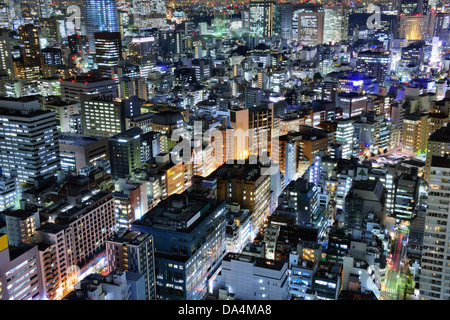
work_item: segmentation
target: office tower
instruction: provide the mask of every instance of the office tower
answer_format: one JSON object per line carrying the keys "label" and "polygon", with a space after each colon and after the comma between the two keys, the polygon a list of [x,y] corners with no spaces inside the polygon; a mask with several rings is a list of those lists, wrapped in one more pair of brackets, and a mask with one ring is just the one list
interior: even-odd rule
{"label": "office tower", "polygon": [[3,300],[42,300],[43,290],[41,275],[41,266],[39,262],[39,258],[38,245],[34,244],[21,244],[17,247],[9,247],[6,234],[0,234],[0,278],[2,279],[0,289],[1,294],[0,299]]}
{"label": "office tower", "polygon": [[162,201],[155,207],[149,211],[139,220],[133,223],[132,230],[148,233],[153,236],[155,256],[156,299],[197,300],[203,299],[209,291],[213,280],[219,271],[225,247],[226,210],[224,201],[215,199],[208,199],[199,194],[184,193],[173,195]]}
{"label": "office tower", "polygon": [[79,114],[79,104],[75,102],[69,102],[61,100],[59,96],[51,96],[43,102],[43,110],[53,111],[55,114],[57,122],[57,130],[60,132],[69,132],[69,117],[75,114]]}
{"label": "office tower", "polygon": [[429,182],[431,163],[432,157],[435,156],[443,157],[448,154],[450,154],[450,126],[445,126],[436,131],[432,133],[428,139],[428,144],[425,165],[424,174],[423,176],[426,181]]}
{"label": "office tower", "polygon": [[67,37],[68,42],[68,46],[70,50],[70,53],[74,55],[83,55],[88,53],[89,51],[89,46],[88,37],[85,35],[74,34]]}
{"label": "office tower", "polygon": [[277,211],[291,211],[292,209],[295,216],[295,223],[298,225],[310,225],[318,230],[320,236],[322,236],[325,225],[323,208],[320,208],[318,202],[318,189],[316,185],[303,178],[298,179],[290,182],[282,192],[278,199],[278,206]]}
{"label": "office tower", "polygon": [[118,85],[115,79],[107,78],[102,78],[87,76],[83,77],[78,77],[70,79],[60,81],[61,99],[65,101],[74,102],[81,102],[81,96],[84,94],[90,95],[91,94],[98,94],[104,97],[110,97],[114,98],[119,96]]}
{"label": "office tower", "polygon": [[434,13],[423,15],[407,15],[398,17],[399,22],[398,23],[399,26],[398,31],[397,38],[403,38],[407,39],[409,43],[415,41],[422,40],[431,39],[434,33],[435,17]]}
{"label": "office tower", "polygon": [[63,54],[62,49],[58,48],[48,47],[41,50],[42,60],[42,65],[45,66],[45,65],[56,66],[64,64],[65,62],[63,59]]}
{"label": "office tower", "polygon": [[200,58],[202,59],[193,59],[191,62],[191,67],[194,69],[196,80],[201,82],[211,78],[212,73],[212,69],[211,62],[209,59],[205,58]]}
{"label": "office tower", "polygon": [[117,213],[117,228],[123,228],[130,229],[133,222],[141,218],[149,209],[147,191],[147,184],[144,182],[136,182],[131,180],[121,179],[116,180],[116,190],[113,194]]}
{"label": "office tower", "polygon": [[178,110],[173,110],[170,109],[166,110],[162,110],[154,114],[152,118],[151,130],[163,134],[168,135],[172,135],[176,130],[184,128],[184,118],[182,113]]}
{"label": "office tower", "polygon": [[261,165],[245,164],[224,164],[208,176],[208,179],[217,179],[217,198],[226,201],[227,203],[234,202],[239,203],[243,209],[249,209],[252,216],[252,231],[256,234],[263,225],[265,220],[270,214],[271,191],[270,186],[271,176],[261,174]]}
{"label": "office tower", "polygon": [[89,190],[85,189],[81,191],[73,190],[65,202],[55,207],[49,207],[44,214],[52,219],[38,230],[42,239],[54,239],[52,235],[58,229],[58,233],[65,234],[64,241],[61,246],[68,250],[65,259],[65,263],[66,267],[78,265],[81,268],[91,261],[94,257],[104,250],[106,240],[112,236],[115,231],[116,223],[116,216],[114,200],[112,193],[108,191],[94,190]]}
{"label": "office tower", "polygon": [[447,125],[449,121],[449,116],[446,114],[442,112],[429,112],[428,115],[429,124],[428,125],[429,129],[429,133],[430,135],[434,133],[436,131]]}
{"label": "office tower", "polygon": [[53,260],[53,266],[48,267],[52,272],[46,273],[43,278],[46,286],[48,285],[45,295],[50,299],[60,299],[73,289],[73,285],[77,282],[77,276],[75,270],[73,268],[74,262],[70,260],[72,256],[71,257],[72,244],[70,240],[73,236],[72,231],[69,226],[59,225],[52,223],[45,223],[37,231],[39,242],[40,254],[42,258],[41,260],[44,261],[49,258]]}
{"label": "office tower", "polygon": [[222,264],[222,272],[218,281],[219,299],[225,300],[229,297],[234,297],[240,300],[285,300],[288,296],[288,282],[289,274],[287,261],[275,261],[260,257],[255,257],[245,253],[238,254],[229,252],[223,259]]}
{"label": "office tower", "polygon": [[248,108],[255,107],[261,103],[262,99],[263,92],[260,88],[246,87],[245,90],[245,107]]}
{"label": "office tower", "polygon": [[348,36],[349,7],[340,6],[338,7],[324,7],[324,21],[325,19],[324,28],[324,43],[337,43],[343,40],[347,40]]}
{"label": "office tower", "polygon": [[111,172],[113,179],[129,177],[135,169],[141,168],[142,163],[141,160],[141,138],[142,130],[139,128],[132,128],[115,135],[109,138],[109,149],[111,168]]}
{"label": "office tower", "polygon": [[5,219],[7,228],[8,242],[10,246],[17,246],[21,243],[32,243],[31,238],[35,235],[36,231],[40,226],[40,220],[39,213],[37,207],[26,207],[26,208],[14,210],[7,210],[2,212],[2,217],[4,214]]}
{"label": "office tower", "polygon": [[31,82],[35,82],[40,78],[41,74],[41,52],[39,39],[40,35],[40,31],[38,27],[37,27],[32,24],[27,24],[19,27],[19,40],[22,47],[22,59],[19,65],[19,71],[17,76],[22,79],[26,79]]}
{"label": "office tower", "polygon": [[[279,169],[281,174],[281,183],[283,187],[287,185],[292,180],[293,180],[303,173],[299,173],[300,167],[298,164],[298,159],[301,157],[298,155],[301,136],[294,135],[290,135],[286,134],[279,137],[272,142],[273,145],[272,150],[273,148],[274,157],[279,165]],[[306,159],[305,161],[310,162]]]}
{"label": "office tower", "polygon": [[89,164],[94,164],[100,160],[109,160],[109,152],[108,139],[103,137],[93,136],[88,136],[80,134],[67,133],[59,134],[59,144],[61,163],[61,169],[71,174],[78,174],[81,168],[85,167]]}
{"label": "office tower", "polygon": [[390,51],[378,52],[367,51],[363,51],[358,53],[357,61],[356,62],[356,66],[359,71],[367,73],[370,76],[375,78],[382,84],[384,81],[386,76],[390,75],[391,65],[391,55]]}
{"label": "office tower", "polygon": [[0,32],[0,74],[7,74],[10,79],[14,76],[13,57],[11,50],[12,46],[12,41],[10,34],[11,30],[1,29]]}
{"label": "office tower", "polygon": [[23,47],[23,61],[25,65],[32,65],[40,61],[40,47],[39,40],[40,32],[39,28],[31,24],[27,24],[19,27],[19,40]]}
{"label": "office tower", "polygon": [[418,205],[419,194],[420,180],[416,173],[412,172],[413,173],[402,173],[398,178],[395,183],[395,187],[394,208],[393,217],[395,217],[398,222],[402,220],[410,221],[416,214],[416,209]]}
{"label": "office tower", "polygon": [[[41,266],[45,266],[41,271],[43,286],[43,296],[42,300],[59,300],[62,298],[61,279],[61,274],[58,261],[59,260],[59,256],[56,245],[53,243],[38,242],[38,247],[40,262]],[[52,261],[52,263],[48,262]]]}
{"label": "office tower", "polygon": [[367,99],[368,101],[367,95],[359,94],[355,92],[351,92],[347,93],[345,92],[341,92],[336,95],[336,108],[341,108],[343,111],[343,119],[352,118],[360,115],[367,110]]}
{"label": "office tower", "polygon": [[250,0],[249,5],[249,21],[250,33],[258,38],[269,37],[273,35],[274,9],[275,1],[271,0]]}
{"label": "office tower", "polygon": [[450,30],[449,32],[450,24],[450,13],[446,13],[438,12],[436,16],[436,20],[434,30],[434,37],[438,37],[440,41],[444,41],[449,44],[450,38]]}
{"label": "office tower", "polygon": [[108,77],[114,77],[116,73],[115,68],[117,67],[118,63],[122,56],[122,42],[121,37],[119,32],[94,32],[95,42],[95,47],[97,67],[101,74]]}
{"label": "office tower", "polygon": [[[0,174],[0,212],[4,211],[4,210],[16,208],[17,192],[16,179],[13,177],[8,177],[4,175]],[[0,170],[1,173],[1,167]]]}
{"label": "office tower", "polygon": [[305,45],[311,46],[315,46],[324,42],[324,36],[325,12],[298,12],[298,36],[297,40],[301,43]]}
{"label": "office tower", "polygon": [[273,121],[273,107],[266,104],[255,107],[246,108],[244,109],[234,108],[229,110],[231,127],[234,131],[234,159],[238,160],[242,160],[250,158],[254,160],[258,158],[260,161],[265,160],[261,157],[268,157],[272,155],[272,147],[271,143],[272,139]]}
{"label": "office tower", "polygon": [[95,38],[94,34],[97,32],[119,32],[119,22],[116,1],[112,0],[86,0],[84,3],[84,20],[89,43],[89,47],[90,51],[94,51],[95,45]]}
{"label": "office tower", "polygon": [[40,35],[41,37],[46,39],[47,43],[52,44],[61,43],[61,33],[59,29],[59,25],[60,23],[57,17],[55,16],[52,17],[48,16],[50,17],[40,18],[39,20],[39,24],[41,32]]}
{"label": "office tower", "polygon": [[162,50],[165,55],[171,55],[180,54],[184,52],[185,43],[184,38],[184,32],[175,30],[176,31],[170,30],[160,30],[157,34],[157,38],[160,46]]}
{"label": "office tower", "polygon": [[133,13],[134,23],[137,28],[142,29],[160,28],[161,29],[167,26],[166,17],[166,5],[165,1],[161,0],[144,1],[142,0],[133,0]]}
{"label": "office tower", "polygon": [[288,41],[292,41],[292,31],[293,13],[294,7],[293,3],[287,2],[285,3],[279,3],[275,4],[274,9],[274,22],[273,31],[275,35],[280,35],[282,39]]}
{"label": "office tower", "polygon": [[421,263],[421,268],[419,281],[420,295],[420,299],[431,300],[448,300],[450,296],[447,288],[450,286],[446,264],[448,260],[445,254],[449,239],[447,226],[448,220],[450,191],[448,189],[448,178],[450,175],[450,159],[448,155],[443,157],[437,156],[432,156],[430,165],[429,182],[429,187],[425,220],[425,225]]}
{"label": "office tower", "polygon": [[106,248],[105,250],[107,258],[109,271],[120,270],[141,274],[144,276],[145,286],[145,300],[155,300],[155,274],[154,247],[153,236],[148,233],[128,230],[120,227],[116,233],[106,241]]}
{"label": "office tower", "polygon": [[429,126],[428,113],[414,113],[410,114],[405,114],[403,122],[402,147],[403,150],[416,154],[422,154],[427,152],[428,143],[429,135]]}
{"label": "office tower", "polygon": [[[0,166],[5,174],[17,177],[19,183],[26,183],[33,184],[41,179],[45,180],[56,175],[56,173],[60,168],[60,164],[56,123],[55,115],[50,111],[44,111],[40,109],[40,104],[38,99],[34,97],[27,97],[23,98],[2,98],[0,101],[0,115],[3,120],[3,124],[0,128],[0,137],[1,135],[0,150],[1,155],[0,162]],[[43,141],[37,145],[36,141]]]}
{"label": "office tower", "polygon": [[348,119],[337,119],[336,137],[335,142],[342,145],[342,159],[346,159],[350,158],[353,154],[354,140],[354,134],[355,128],[353,124],[355,120],[350,118]]}
{"label": "office tower", "polygon": [[81,100],[81,112],[83,123],[84,134],[105,137],[110,137],[126,130],[125,120],[126,117],[132,117],[139,114],[140,110],[140,104],[135,96],[127,98],[112,98],[101,95],[82,95]]}
{"label": "office tower", "polygon": [[429,12],[428,5],[429,0],[399,0],[398,3],[398,14],[401,15],[421,14],[425,15]]}

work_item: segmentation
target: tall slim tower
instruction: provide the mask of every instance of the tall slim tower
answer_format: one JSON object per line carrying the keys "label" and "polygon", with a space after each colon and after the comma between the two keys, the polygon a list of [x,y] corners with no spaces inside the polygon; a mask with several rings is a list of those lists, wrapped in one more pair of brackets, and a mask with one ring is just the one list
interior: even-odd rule
{"label": "tall slim tower", "polygon": [[348,36],[349,12],[349,7],[325,7],[324,10],[325,14],[324,33],[324,43],[328,43],[331,42],[335,43],[339,42],[343,40],[347,40]]}
{"label": "tall slim tower", "polygon": [[115,0],[84,0],[84,14],[86,30],[88,36],[89,42],[89,47],[92,52],[95,47],[95,39],[94,34],[97,32],[107,31],[110,32],[119,32],[119,21],[118,17],[117,4]]}
{"label": "tall slim tower", "polygon": [[249,5],[249,15],[250,33],[258,37],[265,37],[273,35],[273,30],[274,12],[275,0],[250,0]]}
{"label": "tall slim tower", "polygon": [[450,293],[448,289],[450,286],[450,271],[447,266],[448,263],[447,252],[449,246],[450,236],[448,227],[450,207],[448,199],[450,198],[449,180],[450,172],[450,159],[448,155],[444,157],[432,156],[429,177],[428,205],[426,210],[421,269],[419,284],[420,288],[420,298],[427,300],[446,300],[450,299]]}

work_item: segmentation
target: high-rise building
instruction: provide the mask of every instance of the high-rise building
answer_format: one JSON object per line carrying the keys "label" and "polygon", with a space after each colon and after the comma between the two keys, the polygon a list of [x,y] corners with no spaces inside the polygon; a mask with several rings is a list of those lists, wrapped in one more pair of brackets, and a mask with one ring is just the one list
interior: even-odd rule
{"label": "high-rise building", "polygon": [[117,8],[117,2],[113,0],[86,0],[84,3],[84,21],[86,26],[86,30],[88,38],[90,51],[93,51],[95,47],[95,38],[94,34],[97,32],[119,32],[119,22]]}
{"label": "high-rise building", "polygon": [[278,199],[278,206],[277,211],[279,212],[292,209],[296,216],[295,221],[297,225],[309,225],[318,230],[321,237],[326,226],[324,219],[324,212],[323,208],[320,208],[318,202],[318,189],[316,185],[303,178],[298,179],[290,182],[282,192]]}
{"label": "high-rise building", "polygon": [[50,222],[43,225],[38,231],[43,239],[51,239],[55,230],[64,229],[59,231],[65,233],[64,241],[61,245],[65,247],[67,255],[65,261],[66,269],[70,266],[76,266],[83,267],[104,249],[106,240],[114,234],[116,227],[116,216],[114,199],[112,193],[107,191],[93,190],[88,190],[84,189],[68,197],[66,202],[62,203],[58,206],[49,208],[44,214],[50,218]]}
{"label": "high-rise building", "polygon": [[434,13],[430,13],[423,15],[415,15],[417,14],[409,15],[402,15],[398,17],[399,20],[398,25],[399,25],[397,37],[406,39],[410,42],[421,40],[431,39],[434,33],[435,19]]}
{"label": "high-rise building", "polygon": [[442,157],[450,153],[450,126],[445,126],[436,131],[432,133],[428,139],[428,144],[425,164],[424,175],[424,179],[429,182],[430,169],[431,165],[431,161],[433,156],[437,156]]}
{"label": "high-rise building", "polygon": [[115,135],[109,138],[109,149],[111,168],[111,172],[113,179],[129,177],[135,169],[141,168],[142,163],[141,160],[141,138],[142,130],[139,128],[132,128]]}
{"label": "high-rise building", "polygon": [[69,127],[69,117],[75,114],[79,114],[79,104],[76,102],[69,102],[61,100],[59,96],[51,96],[46,99],[43,103],[43,109],[46,110],[53,111],[55,114],[57,122],[57,130],[60,132],[69,132],[70,128]]}
{"label": "high-rise building", "polygon": [[21,79],[27,79],[27,81],[34,82],[38,80],[41,76],[41,51],[39,39],[40,35],[40,31],[38,27],[37,27],[32,24],[26,24],[19,27],[19,40],[22,47],[22,59],[17,65],[17,77]]}
{"label": "high-rise building", "polygon": [[429,126],[428,113],[412,113],[404,116],[403,124],[402,147],[405,151],[411,152],[415,154],[419,154],[426,153],[427,151],[429,135]]}
{"label": "high-rise building", "polygon": [[119,32],[108,32],[98,32],[94,33],[95,41],[95,54],[97,65],[98,70],[105,76],[110,77],[114,77],[116,73],[115,68],[117,67],[118,63],[122,56],[122,42],[121,37]]}
{"label": "high-rise building", "polygon": [[61,163],[61,169],[71,174],[78,174],[81,168],[83,168],[90,164],[94,164],[100,160],[109,160],[109,152],[108,139],[103,137],[82,135],[82,134],[65,133],[59,135],[59,144]]}
{"label": "high-rise building", "polygon": [[260,165],[245,163],[247,164],[224,164],[208,176],[208,179],[217,179],[217,198],[223,200],[227,201],[227,203],[234,202],[240,204],[243,209],[249,209],[252,216],[252,229],[256,234],[270,214],[271,192],[270,186],[271,176],[262,174]]}
{"label": "high-rise building", "polygon": [[429,0],[398,0],[398,14],[400,15],[421,14],[426,14],[429,12],[428,5]]}
{"label": "high-rise building", "polygon": [[81,100],[81,110],[84,134],[105,137],[110,137],[126,130],[125,118],[139,115],[140,111],[140,104],[137,99],[137,97],[121,98],[116,98],[106,97],[102,95],[82,95]]}
{"label": "high-rise building", "polygon": [[251,157],[262,156],[269,157],[272,153],[272,147],[271,143],[272,139],[273,121],[273,108],[267,104],[257,106],[243,109],[235,108],[229,110],[231,127],[235,130],[234,153],[234,159],[239,160],[243,160]]}
{"label": "high-rise building", "polygon": [[343,109],[343,119],[351,118],[359,116],[367,109],[367,99],[368,101],[367,95],[360,94],[353,92],[345,93],[347,92],[341,92],[336,95],[336,107]]}
{"label": "high-rise building", "polygon": [[336,119],[337,125],[335,142],[342,145],[342,159],[346,159],[350,158],[353,154],[353,150],[355,142],[354,133],[355,129],[354,125],[355,119],[348,118],[348,119]]}
{"label": "high-rise building", "polygon": [[166,5],[165,1],[161,0],[144,1],[142,0],[133,0],[133,13],[134,23],[137,28],[147,29],[156,28],[163,28],[167,26],[166,17]]}
{"label": "high-rise building", "polygon": [[104,97],[114,98],[119,96],[118,86],[118,82],[114,79],[108,78],[102,78],[96,77],[86,76],[84,77],[78,77],[70,79],[65,80],[61,80],[60,88],[61,92],[61,99],[65,101],[76,102],[81,102],[81,96],[84,94],[90,95],[91,94],[98,94]]}
{"label": "high-rise building", "polygon": [[315,46],[324,42],[324,36],[325,12],[298,12],[298,36],[297,40],[301,43],[305,45],[311,46]]}
{"label": "high-rise building", "polygon": [[105,251],[107,256],[108,264],[108,268],[110,272],[114,270],[120,270],[142,274],[145,280],[145,298],[148,300],[155,300],[155,268],[153,236],[148,233],[128,230],[125,228],[121,228],[110,238],[106,242],[106,247]]}
{"label": "high-rise building", "polygon": [[275,35],[280,35],[284,39],[288,41],[292,41],[292,30],[294,7],[293,3],[289,2],[279,3],[275,4],[274,11],[274,25],[273,27]]}
{"label": "high-rise building", "polygon": [[[57,132],[57,126],[55,116],[52,111],[46,111],[42,110],[38,99],[34,97],[25,97],[23,98],[2,98],[0,101],[0,116],[3,120],[3,124],[0,127],[0,166],[5,174],[12,176],[17,176],[18,183],[26,183],[33,184],[41,179],[46,179],[55,176],[60,167],[60,163]],[[40,144],[35,142],[40,140]]]}
{"label": "high-rise building", "polygon": [[427,300],[448,300],[450,296],[448,288],[450,286],[449,277],[449,272],[446,266],[448,260],[446,254],[449,239],[447,226],[449,221],[449,214],[450,210],[449,201],[450,195],[448,179],[450,175],[450,159],[448,155],[444,157],[434,156],[431,159],[429,177],[429,184],[425,222],[420,276],[419,280],[420,298]]}
{"label": "high-rise building", "polygon": [[34,244],[22,244],[17,247],[8,246],[7,234],[0,234],[0,278],[2,279],[0,289],[1,294],[0,297],[1,300],[41,300],[43,297],[43,287],[41,277],[41,267],[39,257],[38,245]]}
{"label": "high-rise building", "polygon": [[418,204],[420,183],[420,179],[417,175],[417,173],[411,173],[407,172],[400,175],[397,179],[395,184],[394,210],[393,215],[397,221],[405,220],[409,221],[416,215],[416,211]]}
{"label": "high-rise building", "polygon": [[211,293],[210,288],[215,277],[219,271],[225,248],[226,209],[224,200],[208,199],[199,194],[192,194],[186,192],[171,196],[146,213],[141,219],[133,223],[132,230],[144,232],[153,235],[155,259],[156,299],[197,300],[203,299],[207,293]]}
{"label": "high-rise building", "polygon": [[7,74],[10,79],[14,76],[13,57],[11,50],[12,46],[11,35],[10,36],[11,30],[1,29],[0,32],[0,74]]}
{"label": "high-rise building", "polygon": [[343,40],[347,40],[348,36],[349,10],[349,8],[344,6],[335,6],[333,7],[324,7],[324,21],[325,19],[324,28],[324,43],[337,43]]}
{"label": "high-rise building", "polygon": [[184,50],[185,45],[184,36],[184,32],[177,30],[160,30],[157,34],[157,38],[163,52],[163,53],[167,55],[172,54],[181,54]]}
{"label": "high-rise building", "polygon": [[434,37],[438,37],[440,41],[444,41],[448,43],[450,40],[450,30],[449,32],[450,24],[450,13],[437,12],[436,19],[434,30]]}
{"label": "high-rise building", "polygon": [[259,38],[269,37],[273,35],[274,11],[275,1],[271,0],[250,0],[249,5],[249,21],[250,33]]}
{"label": "high-rise building", "polygon": [[[15,177],[10,177],[0,174],[0,213],[8,209],[12,209],[16,207],[17,194],[17,190],[16,181]],[[0,171],[1,173],[1,168]]]}
{"label": "high-rise building", "polygon": [[2,215],[5,219],[7,227],[8,243],[12,246],[17,246],[21,243],[31,243],[31,238],[35,235],[36,231],[40,226],[40,220],[39,213],[37,207],[27,207],[23,209],[11,210],[2,211]]}
{"label": "high-rise building", "polygon": [[356,65],[357,69],[361,71],[366,73],[372,77],[376,78],[381,84],[384,82],[386,76],[390,75],[391,61],[391,55],[389,51],[379,52],[367,51],[363,51],[358,53]]}

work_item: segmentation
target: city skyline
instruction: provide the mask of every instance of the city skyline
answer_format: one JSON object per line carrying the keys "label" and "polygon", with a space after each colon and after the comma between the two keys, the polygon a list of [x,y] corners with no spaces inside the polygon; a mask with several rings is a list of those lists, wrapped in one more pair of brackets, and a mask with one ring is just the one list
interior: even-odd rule
{"label": "city skyline", "polygon": [[271,314],[271,300],[295,305],[296,301],[402,301],[448,300],[450,296],[449,224],[450,125],[450,2],[437,0],[355,1],[323,0],[288,1],[270,0],[226,1],[124,0],[50,1],[16,0],[0,5],[0,300],[114,300],[181,301],[178,315],[198,314],[207,316],[233,314],[232,306],[221,309],[195,309],[188,301],[227,303],[257,300],[261,305],[248,304],[243,314]]}

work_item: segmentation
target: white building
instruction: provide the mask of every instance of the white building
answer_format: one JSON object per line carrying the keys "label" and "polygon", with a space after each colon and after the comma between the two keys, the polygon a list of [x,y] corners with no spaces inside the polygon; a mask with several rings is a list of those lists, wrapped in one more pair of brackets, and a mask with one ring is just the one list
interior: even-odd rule
{"label": "white building", "polygon": [[449,224],[450,200],[450,160],[449,156],[443,157],[432,156],[429,178],[428,205],[426,210],[425,225],[420,276],[420,299],[447,300],[450,298],[450,269],[446,255],[450,243],[449,230],[446,226]]}
{"label": "white building", "polygon": [[275,261],[243,254],[228,253],[222,260],[222,268],[221,275],[217,277],[217,285],[218,289],[225,289],[228,295],[232,295],[237,300],[285,300],[288,296],[288,262]]}

